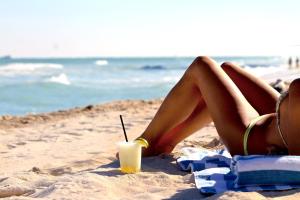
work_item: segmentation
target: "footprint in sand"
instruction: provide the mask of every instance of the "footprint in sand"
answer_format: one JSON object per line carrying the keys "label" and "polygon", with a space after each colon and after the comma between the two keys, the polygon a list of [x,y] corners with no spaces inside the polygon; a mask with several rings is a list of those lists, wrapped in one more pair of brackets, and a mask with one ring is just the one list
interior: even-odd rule
{"label": "footprint in sand", "polygon": [[82,134],[74,132],[62,132],[62,134],[64,134],[76,136],[82,136]]}
{"label": "footprint in sand", "polygon": [[82,121],[78,123],[82,125],[89,124],[89,122]]}
{"label": "footprint in sand", "polygon": [[25,145],[27,143],[25,142],[18,142],[14,144],[18,145]]}
{"label": "footprint in sand", "polygon": [[90,118],[94,118],[99,116],[100,115],[96,114],[91,113],[91,114],[86,115]]}
{"label": "footprint in sand", "polygon": [[71,174],[72,172],[72,168],[68,167],[60,167],[56,168],[47,170],[50,172],[48,173],[54,176],[60,176],[66,174]]}
{"label": "footprint in sand", "polygon": [[70,143],[74,140],[66,138],[61,141],[63,142]]}
{"label": "footprint in sand", "polygon": [[63,123],[64,124],[56,124],[52,125],[52,127],[57,128],[62,128],[67,126]]}
{"label": "footprint in sand", "polygon": [[17,147],[16,146],[11,144],[8,144],[6,145],[8,149],[12,149]]}
{"label": "footprint in sand", "polygon": [[126,122],[125,127],[132,127],[134,125],[131,123],[127,123]]}
{"label": "footprint in sand", "polygon": [[40,138],[38,139],[30,139],[27,141],[36,142],[48,142],[48,141]]}
{"label": "footprint in sand", "polygon": [[94,151],[96,152],[86,152],[89,154],[95,155],[103,153],[104,152],[98,151]]}
{"label": "footprint in sand", "polygon": [[104,132],[110,134],[114,134],[118,132],[119,132],[119,131],[108,129],[103,129],[105,130],[96,131],[99,132]]}
{"label": "footprint in sand", "polygon": [[76,167],[82,167],[92,165],[98,162],[92,159],[88,159],[86,160],[81,160],[73,162],[73,165],[71,166]]}
{"label": "footprint in sand", "polygon": [[20,158],[24,158],[27,157],[28,159],[28,155],[22,153],[18,153],[16,156]]}
{"label": "footprint in sand", "polygon": [[43,172],[39,169],[41,168],[35,167],[34,167],[29,171],[35,172],[33,173],[41,174]]}

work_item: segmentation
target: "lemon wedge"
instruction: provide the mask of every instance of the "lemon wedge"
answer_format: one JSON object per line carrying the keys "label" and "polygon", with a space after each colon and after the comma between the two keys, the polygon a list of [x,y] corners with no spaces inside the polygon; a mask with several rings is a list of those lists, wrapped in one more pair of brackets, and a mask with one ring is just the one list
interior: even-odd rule
{"label": "lemon wedge", "polygon": [[143,138],[138,138],[134,141],[143,147],[148,148],[149,144],[147,140]]}

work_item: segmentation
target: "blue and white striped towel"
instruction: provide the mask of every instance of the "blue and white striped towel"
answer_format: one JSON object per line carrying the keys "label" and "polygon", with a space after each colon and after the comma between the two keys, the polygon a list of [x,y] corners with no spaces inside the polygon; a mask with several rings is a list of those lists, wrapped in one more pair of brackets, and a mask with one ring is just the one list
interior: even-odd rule
{"label": "blue and white striped towel", "polygon": [[248,156],[234,156],[231,165],[231,169],[237,177],[235,181],[235,187],[247,186],[260,185],[295,185],[300,184],[300,156],[279,156],[253,155]]}
{"label": "blue and white striped towel", "polygon": [[[284,190],[296,188],[300,188],[300,156],[265,156],[261,155],[247,156],[236,156],[232,158],[229,153],[225,150],[210,151],[187,147],[182,149],[184,155],[177,159],[177,162],[181,170],[186,171],[193,171],[196,186],[202,194],[212,194],[221,193],[229,190],[236,191],[251,191],[274,190]],[[285,167],[289,164],[289,168]]]}

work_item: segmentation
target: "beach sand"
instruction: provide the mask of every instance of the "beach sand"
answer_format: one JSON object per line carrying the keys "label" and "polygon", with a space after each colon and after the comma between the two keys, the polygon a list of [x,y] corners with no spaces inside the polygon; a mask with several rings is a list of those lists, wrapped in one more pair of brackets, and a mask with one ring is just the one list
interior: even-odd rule
{"label": "beach sand", "polygon": [[0,122],[0,132],[1,136],[0,151],[1,158],[0,173],[0,197],[7,197],[3,199],[76,199],[80,200],[91,199],[197,199],[205,198],[212,199],[300,199],[300,190],[294,190],[279,192],[226,192],[222,194],[206,197],[200,194],[196,188],[191,174],[180,171],[177,166],[175,161],[180,155],[180,149],[185,146],[190,146],[209,149],[222,147],[213,124],[210,124],[179,144],[172,155],[144,158],[142,162],[142,172],[134,174],[124,174],[120,172],[118,161],[115,156],[117,149],[116,142],[124,140],[122,129],[118,116],[122,113],[129,139],[133,139],[141,133],[153,117],[162,100],[147,101],[139,100],[118,101],[100,105],[90,106],[45,114],[35,115],[30,115],[22,117],[2,116]]}

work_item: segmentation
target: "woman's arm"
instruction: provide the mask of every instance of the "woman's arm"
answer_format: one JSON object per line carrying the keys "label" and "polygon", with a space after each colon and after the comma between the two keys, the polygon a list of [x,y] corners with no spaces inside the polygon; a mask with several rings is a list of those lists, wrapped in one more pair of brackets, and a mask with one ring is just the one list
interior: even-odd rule
{"label": "woman's arm", "polygon": [[290,85],[289,90],[289,94],[288,119],[289,124],[288,129],[287,140],[289,152],[289,154],[294,155],[300,155],[300,79],[295,79]]}

